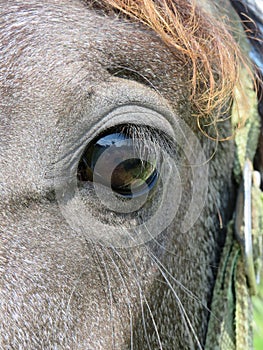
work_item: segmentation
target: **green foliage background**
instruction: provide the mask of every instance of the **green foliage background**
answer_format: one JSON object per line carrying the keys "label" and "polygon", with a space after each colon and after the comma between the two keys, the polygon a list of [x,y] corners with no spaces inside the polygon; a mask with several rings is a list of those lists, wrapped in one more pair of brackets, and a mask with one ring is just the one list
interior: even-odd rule
{"label": "green foliage background", "polygon": [[263,350],[263,281],[260,286],[259,295],[253,298],[254,312],[254,344],[255,350]]}

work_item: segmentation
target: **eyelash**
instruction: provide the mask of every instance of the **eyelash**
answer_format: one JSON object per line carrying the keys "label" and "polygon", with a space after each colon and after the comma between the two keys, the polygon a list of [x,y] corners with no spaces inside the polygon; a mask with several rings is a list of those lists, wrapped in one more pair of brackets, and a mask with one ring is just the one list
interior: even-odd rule
{"label": "eyelash", "polygon": [[[133,140],[137,141],[133,143],[138,147],[137,151],[142,155],[146,156],[147,161],[147,155],[151,154],[151,156],[155,155],[158,165],[161,162],[159,149],[161,149],[168,153],[169,155],[173,154],[175,150],[174,143],[169,136],[164,133],[159,131],[152,127],[143,125],[127,124],[128,125],[119,126],[121,129],[117,130]],[[157,148],[152,149],[153,144]],[[141,142],[138,144],[138,140]],[[115,127],[118,129],[118,126]]]}

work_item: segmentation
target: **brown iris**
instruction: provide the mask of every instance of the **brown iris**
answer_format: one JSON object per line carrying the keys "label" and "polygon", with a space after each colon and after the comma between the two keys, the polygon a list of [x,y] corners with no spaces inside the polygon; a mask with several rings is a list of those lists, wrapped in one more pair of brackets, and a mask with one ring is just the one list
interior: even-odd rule
{"label": "brown iris", "polygon": [[[79,163],[78,170],[78,180],[81,182],[91,181],[90,182],[96,181],[106,186],[110,186],[113,191],[124,197],[129,198],[139,196],[148,192],[156,185],[158,178],[158,173],[156,167],[156,161],[145,160],[145,154],[143,159],[138,155],[143,153],[139,148],[144,146],[133,137],[128,135],[123,127],[116,130],[116,128],[108,130],[108,132],[102,134],[89,143],[84,152]],[[109,171],[110,173],[110,184],[109,181]]]}

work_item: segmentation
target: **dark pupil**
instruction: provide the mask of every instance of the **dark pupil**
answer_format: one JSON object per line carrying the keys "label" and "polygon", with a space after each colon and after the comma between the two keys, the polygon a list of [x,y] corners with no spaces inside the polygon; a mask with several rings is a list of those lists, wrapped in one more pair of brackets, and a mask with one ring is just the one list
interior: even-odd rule
{"label": "dark pupil", "polygon": [[[110,185],[113,191],[125,197],[130,198],[141,195],[150,190],[156,183],[158,178],[158,174],[154,162],[140,159],[136,154],[135,149],[138,149],[138,145],[136,145],[132,138],[121,132],[112,132],[114,133],[109,133],[96,139],[89,144],[82,155],[78,168],[78,180],[82,182],[89,181],[94,181],[94,170],[96,173],[96,181],[106,186],[109,185],[106,180],[108,176],[109,169],[112,169],[111,176]],[[96,167],[96,165],[99,159],[107,149],[107,153],[103,158],[102,166]],[[135,157],[129,156],[134,153]]]}

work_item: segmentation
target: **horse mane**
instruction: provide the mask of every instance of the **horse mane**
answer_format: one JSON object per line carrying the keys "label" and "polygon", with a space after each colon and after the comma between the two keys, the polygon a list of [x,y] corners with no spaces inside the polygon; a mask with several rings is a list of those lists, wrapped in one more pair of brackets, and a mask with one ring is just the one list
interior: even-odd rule
{"label": "horse mane", "polygon": [[[234,98],[234,88],[240,85],[240,68],[245,66],[253,80],[253,74],[245,56],[234,38],[230,21],[226,16],[221,16],[216,18],[196,4],[195,1],[175,0],[101,0],[100,5],[109,11],[113,10],[133,20],[141,22],[155,31],[166,45],[172,50],[176,51],[178,60],[178,52],[183,62],[191,67],[191,99],[197,112],[196,115],[199,120],[203,117],[208,117],[211,123],[215,124],[223,118],[222,113],[229,116],[229,108],[225,109],[224,106],[231,106],[231,102]],[[245,122],[240,121],[239,126]]]}

